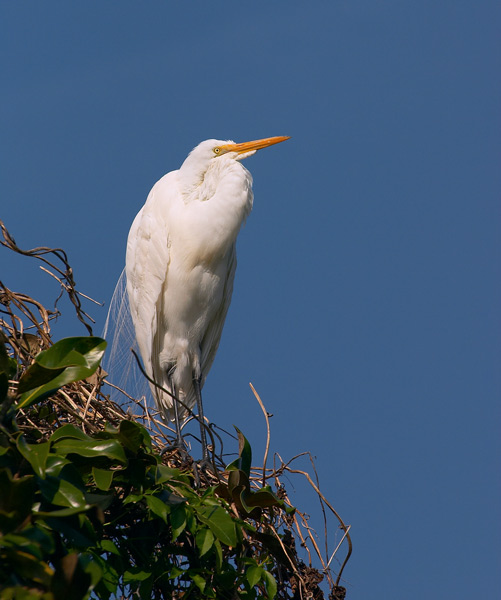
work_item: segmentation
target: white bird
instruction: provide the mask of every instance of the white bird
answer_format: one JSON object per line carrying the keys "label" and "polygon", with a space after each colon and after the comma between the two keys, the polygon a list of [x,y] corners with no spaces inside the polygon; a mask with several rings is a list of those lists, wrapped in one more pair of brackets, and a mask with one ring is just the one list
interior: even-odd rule
{"label": "white bird", "polygon": [[252,176],[240,162],[260,149],[287,140],[287,135],[242,143],[210,139],[199,144],[184,161],[180,169],[167,174],[154,185],[144,205],[134,220],[128,236],[126,259],[127,292],[138,345],[147,375],[173,395],[167,394],[151,385],[153,396],[160,412],[166,420],[175,421],[177,433],[177,445],[181,446],[180,422],[196,404],[201,425],[201,438],[204,461],[208,459],[201,395],[201,389],[214,360],[231,299],[236,263],[236,239],[242,224],[251,211],[253,202]]}

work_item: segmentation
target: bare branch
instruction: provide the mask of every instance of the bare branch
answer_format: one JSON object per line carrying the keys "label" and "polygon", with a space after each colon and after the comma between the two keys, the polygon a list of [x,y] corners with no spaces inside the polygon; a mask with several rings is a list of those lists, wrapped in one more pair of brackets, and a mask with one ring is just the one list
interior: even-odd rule
{"label": "bare branch", "polygon": [[267,430],[267,438],[264,456],[263,460],[262,475],[263,487],[266,482],[266,466],[268,454],[270,443],[270,428],[269,419],[270,415],[265,408],[263,403],[259,395],[252,384],[253,383],[249,383],[249,384],[262,410],[265,417]]}

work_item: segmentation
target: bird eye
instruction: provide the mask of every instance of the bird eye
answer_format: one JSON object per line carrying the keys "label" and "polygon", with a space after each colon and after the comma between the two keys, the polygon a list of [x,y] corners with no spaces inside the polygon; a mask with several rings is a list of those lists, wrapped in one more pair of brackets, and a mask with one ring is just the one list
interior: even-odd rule
{"label": "bird eye", "polygon": [[214,154],[216,155],[220,154],[221,150],[221,148],[219,147],[215,147],[213,150]]}

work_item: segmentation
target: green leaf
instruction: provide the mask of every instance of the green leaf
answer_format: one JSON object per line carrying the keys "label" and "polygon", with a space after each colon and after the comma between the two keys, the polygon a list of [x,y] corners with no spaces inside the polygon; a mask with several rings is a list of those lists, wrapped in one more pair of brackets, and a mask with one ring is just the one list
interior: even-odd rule
{"label": "green leaf", "polygon": [[85,512],[89,509],[89,506],[79,506],[72,508],[68,507],[68,508],[57,509],[52,511],[37,511],[33,513],[32,518],[45,520],[47,518],[66,517],[79,514]]}
{"label": "green leaf", "polygon": [[135,581],[142,581],[146,580],[151,576],[151,572],[144,571],[137,567],[133,567],[124,573],[124,584],[128,584]]}
{"label": "green leaf", "polygon": [[157,495],[164,503],[170,506],[173,506],[186,503],[187,499],[169,491],[166,489],[162,489]]}
{"label": "green leaf", "polygon": [[279,499],[271,490],[267,485],[266,488],[264,488],[255,492],[251,492],[245,495],[245,502],[248,507],[264,507],[281,506],[285,503]]}
{"label": "green leaf", "polygon": [[198,518],[209,527],[216,537],[222,542],[228,546],[235,547],[237,544],[237,537],[235,523],[229,514],[221,507],[216,506],[210,507],[205,506],[195,507]]}
{"label": "green leaf", "polygon": [[187,515],[187,523],[186,527],[189,532],[193,535],[195,535],[199,527],[199,524],[197,520],[193,511],[194,510],[188,510],[191,508],[190,503],[191,502],[187,502],[185,506],[189,509],[186,511]]}
{"label": "green leaf", "polygon": [[182,481],[188,483],[189,480],[186,476],[182,475],[179,469],[168,467],[160,463],[156,468],[155,477],[155,484],[164,483],[171,480]]}
{"label": "green leaf", "polygon": [[20,534],[10,533],[0,538],[0,547],[5,548],[13,548],[20,552],[27,554],[30,554],[39,560],[42,560],[43,556],[40,547],[24,536]]}
{"label": "green leaf", "polygon": [[145,580],[140,583],[139,588],[138,597],[147,599],[148,598],[153,598],[153,594],[152,592],[155,581],[152,575],[152,577],[146,580]]}
{"label": "green leaf", "polygon": [[217,538],[214,542],[214,547],[216,551],[216,567],[218,571],[222,568],[223,560],[223,554],[221,545],[218,539]]}
{"label": "green leaf", "polygon": [[73,600],[84,600],[87,596],[92,579],[90,574],[85,571],[77,553],[71,553],[62,557],[56,564],[56,571],[51,586],[55,600],[66,600],[70,598]]}
{"label": "green leaf", "polygon": [[250,484],[248,476],[240,469],[229,470],[228,484],[228,488],[233,497],[235,497],[235,494],[240,494],[241,491],[245,489],[250,489]]}
{"label": "green leaf", "polygon": [[57,342],[50,348],[38,354],[34,362],[21,377],[18,390],[21,396],[16,408],[24,408],[42,400],[64,385],[86,378],[92,375],[98,367],[107,345],[105,339],[90,336],[88,337],[80,337],[66,338]]}
{"label": "green leaf", "polygon": [[257,531],[254,531],[252,535],[265,547],[272,556],[286,568],[290,565],[290,559],[285,552],[279,540],[273,535]]}
{"label": "green leaf", "polygon": [[203,527],[197,532],[195,540],[197,548],[198,548],[200,557],[204,555],[212,548],[214,541],[214,535],[210,529]]}
{"label": "green leaf", "polygon": [[108,494],[102,494],[85,492],[85,496],[87,504],[91,505],[95,505],[95,506],[103,511],[107,510],[112,503],[115,497],[112,493]]}
{"label": "green leaf", "polygon": [[80,555],[80,561],[85,572],[90,575],[91,581],[90,589],[93,589],[96,585],[103,577],[103,571],[94,559],[94,556],[90,555]]}
{"label": "green leaf", "polygon": [[120,556],[120,552],[118,548],[115,543],[110,540],[106,539],[102,540],[101,539],[100,546],[104,552],[108,552],[117,556]]}
{"label": "green leaf", "polygon": [[277,584],[275,579],[269,571],[263,570],[264,580],[268,598],[271,600],[276,597],[277,591]]}
{"label": "green leaf", "polygon": [[8,376],[4,373],[0,373],[0,403],[2,403],[7,399],[9,387],[9,380]]}
{"label": "green leaf", "polygon": [[59,476],[63,468],[67,465],[71,464],[71,461],[64,457],[53,454],[49,454],[46,462],[45,471],[46,475],[50,475],[55,477]]}
{"label": "green leaf", "polygon": [[123,503],[124,505],[132,503],[136,503],[141,501],[143,500],[145,495],[143,494],[130,494],[124,498]]}
{"label": "green leaf", "polygon": [[176,505],[172,510],[171,514],[172,536],[173,540],[177,539],[177,538],[182,532],[186,526],[186,512],[183,505]]}
{"label": "green leaf", "polygon": [[251,447],[248,441],[240,430],[235,426],[234,426],[238,434],[239,444],[239,456],[236,460],[229,464],[225,469],[230,470],[238,469],[243,471],[249,478],[252,460],[252,452]]}
{"label": "green leaf", "polygon": [[75,547],[86,548],[96,543],[96,531],[92,524],[86,517],[86,515],[82,513],[71,516],[61,517],[47,517],[45,520],[46,524],[54,531],[60,533],[61,539],[65,539],[66,548],[70,549]]}
{"label": "green leaf", "polygon": [[[102,573],[102,578],[99,584],[99,588],[94,595],[94,598],[102,598],[108,600],[111,596],[116,597],[117,587],[120,583],[123,570],[121,561],[116,561],[115,557],[108,557],[105,561],[103,557],[95,552],[90,552],[93,562],[97,563]],[[119,565],[120,573],[115,567]]]}
{"label": "green leaf", "polygon": [[167,523],[168,516],[170,512],[171,508],[160,499],[154,496],[149,495],[145,495],[145,499],[148,506],[152,513],[161,518],[165,522]]}
{"label": "green leaf", "polygon": [[0,342],[0,373],[3,373],[8,374],[9,368],[9,356],[6,349],[4,342]]}
{"label": "green leaf", "polygon": [[7,380],[12,378],[15,376],[17,369],[17,362],[12,358],[8,355],[5,344],[2,342],[0,342],[0,372],[6,375]]}
{"label": "green leaf", "polygon": [[[5,554],[5,564],[8,564],[13,573],[17,579],[32,581],[33,580],[39,582],[42,586],[49,587],[51,583],[53,572],[52,568],[45,562],[41,561],[36,557],[21,550],[12,548],[14,549],[6,549]],[[4,594],[4,590],[2,585],[2,599],[11,598],[18,600],[28,598],[32,600],[37,597],[21,595],[24,590],[19,590],[19,586],[15,587],[16,593],[12,596],[8,596]]]}
{"label": "green leaf", "polygon": [[92,471],[93,477],[97,487],[101,490],[106,491],[110,488],[113,478],[114,471],[105,469],[100,469],[92,466]]}
{"label": "green leaf", "polygon": [[85,509],[89,507],[87,503],[83,492],[71,483],[63,479],[47,476],[46,480],[40,480],[39,484],[42,494],[46,500],[57,506],[73,508]]}
{"label": "green leaf", "polygon": [[249,567],[246,571],[246,578],[248,582],[250,587],[253,588],[263,577],[264,569],[258,565],[254,565]]}
{"label": "green leaf", "polygon": [[89,458],[106,456],[123,464],[125,464],[127,461],[123,448],[117,440],[100,440],[89,438],[85,440],[71,439],[65,438],[54,443],[53,447],[58,454],[65,456],[69,454],[75,454]]}
{"label": "green leaf", "polygon": [[122,420],[119,429],[119,438],[122,444],[130,450],[135,453],[143,446],[145,446],[149,449],[151,449],[151,439],[146,429],[141,425],[133,421],[126,420]]}
{"label": "green leaf", "polygon": [[70,424],[66,424],[56,429],[49,439],[50,442],[54,442],[60,439],[65,438],[73,438],[83,440],[87,440],[92,439],[80,429],[75,426]]}
{"label": "green leaf", "polygon": [[207,582],[206,578],[200,574],[194,573],[191,577],[192,580],[198,588],[203,595]]}
{"label": "green leaf", "polygon": [[173,565],[170,570],[169,577],[169,579],[174,579],[184,575],[185,571],[175,565]]}
{"label": "green leaf", "polygon": [[35,491],[35,478],[31,475],[14,479],[9,469],[5,468],[0,469],[0,531],[7,533],[16,529],[31,513]]}
{"label": "green leaf", "polygon": [[29,526],[23,529],[20,534],[11,533],[0,537],[0,545],[4,547],[16,547],[35,556],[41,560],[43,559],[43,553],[52,554],[55,550],[55,546],[53,538],[47,532],[36,526]]}
{"label": "green leaf", "polygon": [[45,476],[46,465],[51,443],[47,442],[36,444],[28,444],[23,435],[20,435],[17,440],[16,445],[19,451],[22,455],[30,464],[37,475],[43,479]]}

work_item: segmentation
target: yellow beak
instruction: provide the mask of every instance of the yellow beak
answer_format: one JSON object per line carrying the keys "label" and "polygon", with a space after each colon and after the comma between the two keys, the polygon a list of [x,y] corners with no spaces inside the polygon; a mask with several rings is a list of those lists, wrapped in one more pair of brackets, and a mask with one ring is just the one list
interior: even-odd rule
{"label": "yellow beak", "polygon": [[241,143],[221,145],[220,147],[223,152],[236,152],[240,154],[258,150],[284,141],[290,139],[290,136],[277,136]]}

